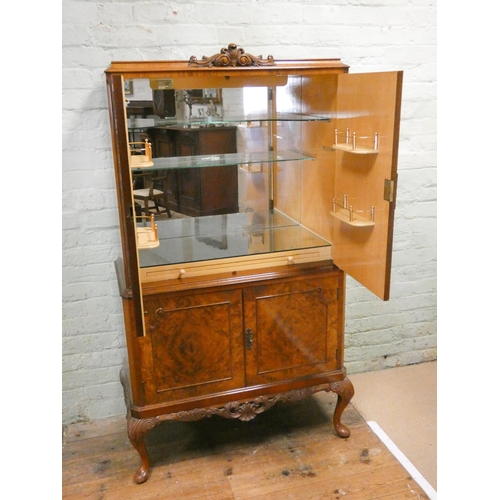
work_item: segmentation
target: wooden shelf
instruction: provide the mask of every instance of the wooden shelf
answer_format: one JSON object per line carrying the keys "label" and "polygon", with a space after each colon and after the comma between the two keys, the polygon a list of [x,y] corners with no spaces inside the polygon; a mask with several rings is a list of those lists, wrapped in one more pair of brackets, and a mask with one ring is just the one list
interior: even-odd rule
{"label": "wooden shelf", "polygon": [[372,227],[375,225],[374,221],[369,220],[362,216],[357,213],[353,213],[351,220],[350,214],[348,209],[341,209],[335,212],[333,211],[329,213],[336,218],[349,225],[357,227]]}
{"label": "wooden shelf", "polygon": [[143,142],[133,142],[129,143],[130,151],[130,165],[132,169],[144,168],[148,168],[153,166],[154,164],[152,160],[152,147],[150,142],[147,139]]}
{"label": "wooden shelf", "polygon": [[378,150],[368,148],[358,147],[354,150],[352,144],[343,144],[339,144],[333,145],[329,148],[324,149],[338,150],[347,152],[352,154],[365,155],[373,155],[378,154]]}
{"label": "wooden shelf", "polygon": [[154,216],[138,216],[137,219],[144,218],[148,218],[152,221],[150,227],[136,227],[137,245],[139,250],[157,248],[160,244],[158,236],[158,231],[156,223],[154,221]]}
{"label": "wooden shelf", "polygon": [[[347,128],[345,133],[339,133],[337,129],[335,129],[335,137],[334,144],[329,148],[327,147],[323,149],[339,150],[353,154],[364,155],[378,154],[378,133],[376,132],[372,135],[360,135],[355,132],[350,132],[349,128]],[[339,142],[339,136],[344,137],[344,142]],[[367,147],[366,144],[371,141],[372,147]]]}
{"label": "wooden shelf", "polygon": [[148,160],[144,155],[131,155],[130,160],[130,164],[132,169],[140,169],[149,168],[153,166],[154,166],[154,162],[152,160]]}

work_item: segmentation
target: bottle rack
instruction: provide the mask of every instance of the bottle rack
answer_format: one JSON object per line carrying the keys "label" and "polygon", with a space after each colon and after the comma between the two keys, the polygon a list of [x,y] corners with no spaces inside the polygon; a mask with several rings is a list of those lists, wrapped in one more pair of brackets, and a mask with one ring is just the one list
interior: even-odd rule
{"label": "bottle rack", "polygon": [[[379,140],[378,134],[376,131],[373,136],[359,135],[355,132],[351,132],[349,128],[347,128],[345,133],[342,133],[335,129],[335,134],[334,143],[331,147],[332,150],[339,150],[355,154],[378,154]],[[371,141],[372,147],[366,147]]]}
{"label": "bottle rack", "polygon": [[150,216],[137,216],[136,219],[150,219],[150,226],[140,227],[136,227],[137,242],[137,246],[139,250],[146,249],[150,249],[158,247],[160,244],[157,226],[154,220],[154,216],[152,215]]}
{"label": "bottle rack", "polygon": [[344,195],[342,204],[341,205],[336,202],[335,198],[332,199],[332,210],[330,213],[332,216],[349,225],[357,227],[373,227],[375,224],[375,206],[371,206],[370,210],[354,210],[352,205],[348,205],[347,199],[347,195]]}
{"label": "bottle rack", "polygon": [[152,158],[152,145],[147,139],[143,142],[133,142],[129,143],[130,164],[131,168],[141,168],[150,167],[154,165]]}

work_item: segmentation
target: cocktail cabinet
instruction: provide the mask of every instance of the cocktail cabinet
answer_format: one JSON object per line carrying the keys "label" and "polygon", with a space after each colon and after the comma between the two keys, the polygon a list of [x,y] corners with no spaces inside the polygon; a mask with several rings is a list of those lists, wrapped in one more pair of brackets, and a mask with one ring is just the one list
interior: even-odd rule
{"label": "cocktail cabinet", "polygon": [[[106,71],[108,99],[123,254],[115,262],[123,306],[128,357],[120,374],[127,408],[128,435],[142,462],[133,479],[140,484],[151,474],[145,436],[150,429],[167,420],[192,421],[212,416],[249,420],[279,402],[294,401],[324,390],[337,395],[332,424],[340,437],[349,437],[350,431],[340,419],[355,391],[344,369],[344,314],[346,273],[384,300],[388,301],[396,188],[402,72],[351,73],[340,59],[275,60],[272,56],[254,56],[232,43],[215,55],[182,61],[113,62]],[[149,116],[159,91],[169,93],[169,112]],[[131,115],[135,97],[124,90],[134,88],[142,118]]]}

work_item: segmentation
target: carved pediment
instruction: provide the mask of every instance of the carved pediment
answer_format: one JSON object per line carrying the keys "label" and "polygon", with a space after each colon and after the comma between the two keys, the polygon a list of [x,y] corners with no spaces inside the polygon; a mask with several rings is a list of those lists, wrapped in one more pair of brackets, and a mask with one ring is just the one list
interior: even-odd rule
{"label": "carved pediment", "polygon": [[262,56],[255,56],[245,53],[244,49],[231,42],[227,48],[222,48],[219,54],[216,54],[210,57],[203,56],[201,60],[198,60],[195,56],[191,56],[188,63],[189,66],[206,67],[220,67],[253,66],[276,65],[272,55],[268,55],[267,59],[263,59]]}

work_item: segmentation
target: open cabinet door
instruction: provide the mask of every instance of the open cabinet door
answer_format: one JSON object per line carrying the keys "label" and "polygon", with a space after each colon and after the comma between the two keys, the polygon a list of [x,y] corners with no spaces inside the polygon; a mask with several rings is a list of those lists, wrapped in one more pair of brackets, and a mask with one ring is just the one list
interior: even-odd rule
{"label": "open cabinet door", "polygon": [[333,241],[333,260],[336,265],[383,300],[389,300],[392,245],[397,175],[397,163],[402,84],[402,72],[364,74],[342,74],[338,76],[336,151],[335,191]]}

